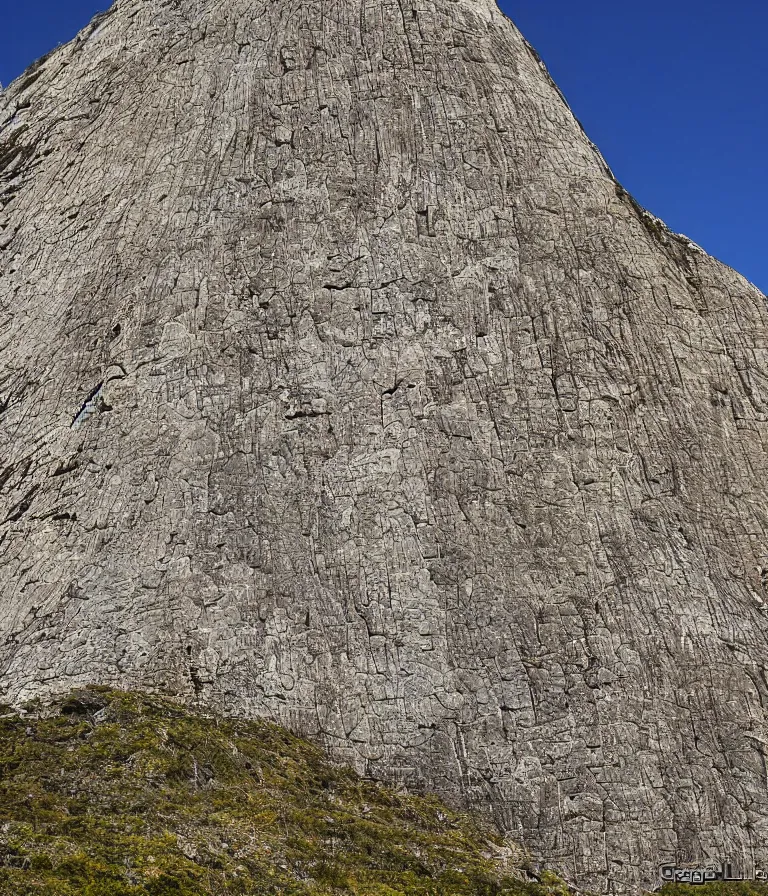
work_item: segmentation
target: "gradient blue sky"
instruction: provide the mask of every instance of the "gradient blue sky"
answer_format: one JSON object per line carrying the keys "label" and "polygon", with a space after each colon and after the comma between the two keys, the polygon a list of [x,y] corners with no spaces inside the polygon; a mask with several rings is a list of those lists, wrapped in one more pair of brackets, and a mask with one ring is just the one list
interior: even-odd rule
{"label": "gradient blue sky", "polygon": [[[761,0],[645,0],[641,3],[613,0],[500,0],[500,4],[540,53],[594,142],[598,145],[621,182],[647,208],[768,291],[768,3]],[[97,12],[108,6],[108,0],[0,0],[0,82],[6,84],[36,58],[73,36]]]}

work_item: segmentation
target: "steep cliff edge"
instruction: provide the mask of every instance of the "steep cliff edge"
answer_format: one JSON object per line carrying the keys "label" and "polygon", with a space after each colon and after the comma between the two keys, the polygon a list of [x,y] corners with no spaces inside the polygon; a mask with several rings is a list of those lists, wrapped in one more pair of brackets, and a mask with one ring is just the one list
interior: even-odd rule
{"label": "steep cliff edge", "polygon": [[768,334],[765,296],[642,211],[611,176],[524,39],[489,0],[120,0],[108,14],[7,88],[0,105],[0,697],[11,703],[93,682],[168,690],[235,713],[266,716],[323,743],[363,773],[421,787],[493,815],[499,827],[586,890],[626,889],[655,883],[660,862],[732,861],[743,867],[768,864],[766,543]]}

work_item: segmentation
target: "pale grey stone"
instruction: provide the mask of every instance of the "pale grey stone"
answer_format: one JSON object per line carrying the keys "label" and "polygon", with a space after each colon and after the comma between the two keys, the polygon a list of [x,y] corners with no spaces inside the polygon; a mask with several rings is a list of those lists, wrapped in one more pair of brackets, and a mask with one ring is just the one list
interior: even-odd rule
{"label": "pale grey stone", "polygon": [[768,860],[766,544],[768,315],[763,294],[638,207],[614,179],[529,46],[490,0],[120,0],[109,13],[4,90],[0,103],[0,699],[17,701],[94,681],[168,690],[225,710],[267,715],[325,743],[368,774],[427,788],[491,813],[505,831],[585,888],[620,890],[654,882],[658,863],[731,859],[735,867]]}

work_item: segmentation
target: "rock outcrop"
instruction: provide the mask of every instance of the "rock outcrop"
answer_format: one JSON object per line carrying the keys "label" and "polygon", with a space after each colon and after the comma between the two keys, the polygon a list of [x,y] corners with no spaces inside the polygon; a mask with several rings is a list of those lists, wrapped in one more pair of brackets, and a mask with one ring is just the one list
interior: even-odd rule
{"label": "rock outcrop", "polygon": [[491,812],[499,826],[583,888],[620,890],[654,882],[660,861],[732,860],[735,867],[768,860],[767,715],[768,310],[761,292],[642,210],[616,182],[529,46],[491,0],[119,0],[110,12],[7,88],[0,102],[0,699],[11,702],[94,683],[167,690],[225,710],[269,717],[323,742],[366,774],[405,782]]}

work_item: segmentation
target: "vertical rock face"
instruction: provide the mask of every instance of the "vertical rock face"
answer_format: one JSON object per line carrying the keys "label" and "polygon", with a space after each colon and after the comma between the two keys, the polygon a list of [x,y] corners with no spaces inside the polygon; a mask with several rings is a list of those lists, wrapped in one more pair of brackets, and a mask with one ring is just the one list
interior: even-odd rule
{"label": "vertical rock face", "polygon": [[217,706],[272,717],[323,740],[365,772],[423,786],[493,812],[500,826],[585,887],[619,889],[653,881],[658,862],[729,858],[735,865],[768,858],[766,546],[768,346],[766,299],[756,289],[639,209],[613,179],[525,41],[490,0],[120,0],[107,15],[14,83],[0,100],[0,698],[13,701],[94,681],[168,689]]}

